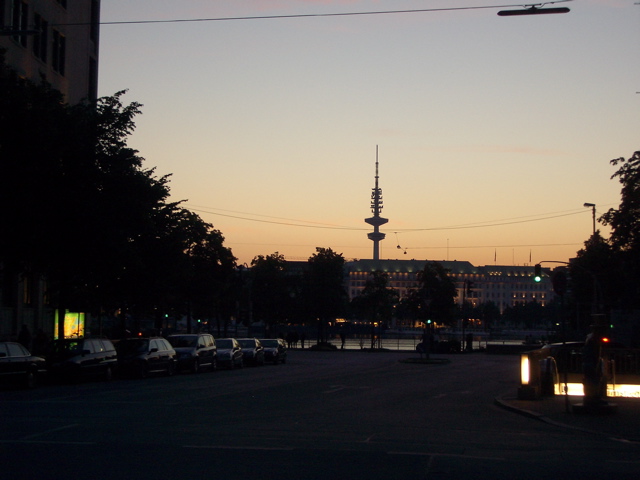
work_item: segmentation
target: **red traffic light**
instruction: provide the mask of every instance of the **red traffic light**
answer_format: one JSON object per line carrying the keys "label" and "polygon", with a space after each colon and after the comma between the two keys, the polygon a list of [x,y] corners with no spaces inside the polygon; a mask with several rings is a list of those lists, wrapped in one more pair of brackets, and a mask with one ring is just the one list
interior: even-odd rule
{"label": "red traffic light", "polygon": [[509,10],[499,11],[498,14],[500,16],[518,16],[527,15],[550,14],[556,14],[567,13],[571,10],[565,7],[549,8],[542,8],[533,7],[522,10]]}

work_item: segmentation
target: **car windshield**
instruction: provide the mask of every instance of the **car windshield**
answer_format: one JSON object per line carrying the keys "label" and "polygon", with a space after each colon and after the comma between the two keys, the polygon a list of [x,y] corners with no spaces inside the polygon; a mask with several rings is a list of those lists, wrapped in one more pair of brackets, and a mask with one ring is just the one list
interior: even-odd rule
{"label": "car windshield", "polygon": [[240,339],[242,340],[238,340],[242,348],[254,348],[256,345],[255,341],[252,339]]}
{"label": "car windshield", "polygon": [[220,339],[216,340],[217,349],[229,349],[233,348],[233,344],[232,340],[228,339]]}
{"label": "car windshield", "polygon": [[189,335],[183,336],[173,336],[168,338],[168,340],[174,348],[187,347],[196,347],[198,338],[197,336]]}
{"label": "car windshield", "polygon": [[127,339],[119,342],[117,348],[120,354],[124,354],[139,353],[148,351],[149,339]]}
{"label": "car windshield", "polygon": [[81,341],[77,340],[59,340],[53,342],[52,347],[52,352],[55,356],[60,357],[69,357],[74,356],[81,353]]}
{"label": "car windshield", "polygon": [[278,341],[274,339],[264,339],[260,341],[264,347],[273,348],[277,348],[278,346]]}

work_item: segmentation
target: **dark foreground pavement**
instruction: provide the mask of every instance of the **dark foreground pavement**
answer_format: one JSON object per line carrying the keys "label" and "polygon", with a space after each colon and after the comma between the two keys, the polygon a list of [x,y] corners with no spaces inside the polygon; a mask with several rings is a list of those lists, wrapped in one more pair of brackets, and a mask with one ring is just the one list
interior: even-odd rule
{"label": "dark foreground pavement", "polygon": [[35,390],[0,389],[0,480],[56,480],[82,477],[91,480],[238,478],[259,478],[263,480],[546,480],[569,479],[592,480],[637,480],[640,463],[640,442],[636,442],[640,401],[620,399],[616,415],[602,418],[576,416],[564,412],[564,396],[531,403],[515,399],[519,380],[519,358],[500,355],[438,355],[439,362],[416,362],[414,352],[395,354],[359,352],[292,352],[287,364],[151,378],[47,385]]}
{"label": "dark foreground pavement", "polygon": [[574,413],[572,406],[582,402],[582,397],[558,395],[546,397],[540,400],[519,400],[515,394],[498,397],[494,400],[498,406],[529,417],[554,425],[628,442],[640,443],[640,398],[607,398],[608,403],[617,405],[616,413],[602,414]]}

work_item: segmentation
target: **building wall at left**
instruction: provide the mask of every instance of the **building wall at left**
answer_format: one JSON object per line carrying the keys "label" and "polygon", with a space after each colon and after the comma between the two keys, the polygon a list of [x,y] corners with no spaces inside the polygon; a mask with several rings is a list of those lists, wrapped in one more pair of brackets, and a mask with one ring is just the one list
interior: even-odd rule
{"label": "building wall at left", "polygon": [[[97,99],[98,76],[100,0],[0,0],[0,47],[5,57],[6,63],[22,77],[38,83],[43,79],[63,94],[66,102],[73,105],[85,99]],[[41,332],[50,337],[54,334],[54,313],[46,297],[46,279],[28,271],[10,272],[0,262],[0,340],[15,339],[24,324],[34,335]]]}
{"label": "building wall at left", "polygon": [[84,99],[93,99],[97,97],[99,38],[100,0],[0,0],[0,48],[4,49],[7,63],[23,77],[37,82],[44,79],[56,89],[63,93],[68,103],[75,104]]}

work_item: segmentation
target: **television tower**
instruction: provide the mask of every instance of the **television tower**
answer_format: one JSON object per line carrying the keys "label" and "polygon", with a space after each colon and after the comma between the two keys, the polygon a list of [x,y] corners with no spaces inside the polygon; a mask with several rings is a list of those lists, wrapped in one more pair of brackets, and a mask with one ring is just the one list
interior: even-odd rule
{"label": "television tower", "polygon": [[371,199],[371,206],[373,217],[365,219],[365,222],[373,226],[375,231],[368,233],[368,238],[373,241],[373,260],[379,260],[379,242],[385,238],[386,234],[380,232],[379,229],[380,226],[387,223],[389,220],[380,216],[383,207],[382,190],[378,185],[378,146],[376,146],[376,163],[375,186],[372,190]]}

